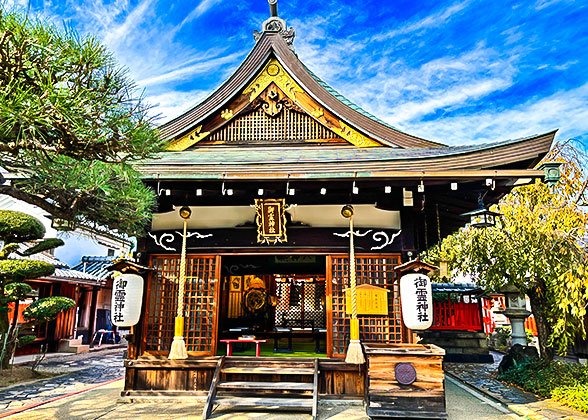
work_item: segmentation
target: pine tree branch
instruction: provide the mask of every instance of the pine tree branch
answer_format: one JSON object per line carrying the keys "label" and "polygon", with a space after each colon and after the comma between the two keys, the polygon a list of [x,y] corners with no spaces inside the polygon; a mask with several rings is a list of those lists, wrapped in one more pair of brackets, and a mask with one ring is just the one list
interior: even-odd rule
{"label": "pine tree branch", "polygon": [[8,185],[0,185],[0,194],[4,194],[25,202],[29,204],[34,205],[46,211],[54,216],[67,220],[73,220],[72,215],[67,212],[54,204],[50,203],[44,199],[40,197],[34,195],[28,194],[12,186]]}

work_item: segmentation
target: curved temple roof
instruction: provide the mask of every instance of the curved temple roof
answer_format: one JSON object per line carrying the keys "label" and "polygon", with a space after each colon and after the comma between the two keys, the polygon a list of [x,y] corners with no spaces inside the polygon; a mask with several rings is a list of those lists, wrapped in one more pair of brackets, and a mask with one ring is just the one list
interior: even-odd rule
{"label": "curved temple roof", "polygon": [[245,88],[268,61],[272,57],[276,58],[287,73],[312,97],[319,103],[350,125],[388,146],[407,148],[443,147],[443,144],[423,139],[403,132],[383,122],[346,99],[307,69],[292,51],[279,33],[264,32],[252,50],[232,76],[207,98],[187,112],[164,124],[159,128],[162,136],[170,140],[187,133],[194,128],[213,113],[221,110],[224,105]]}
{"label": "curved temple roof", "polygon": [[[291,48],[293,29],[285,31],[285,22],[275,16],[264,23],[264,32],[255,34],[257,42],[252,50],[234,73],[216,90],[199,104],[159,128],[162,136],[168,141],[168,151],[160,154],[158,158],[141,162],[139,168],[146,178],[214,178],[221,172],[225,174],[298,173],[321,173],[353,171],[419,171],[503,169],[518,170],[530,169],[544,157],[551,147],[556,131],[514,140],[466,146],[448,146],[404,133],[365,111],[338,93],[303,65]],[[290,101],[288,106],[301,112],[316,125],[321,125],[332,132],[336,140],[327,145],[309,142],[305,144],[240,142],[228,143],[209,139],[251,110],[256,100],[268,101],[268,91],[269,98]],[[273,19],[281,21],[282,31],[267,30],[267,23]]]}

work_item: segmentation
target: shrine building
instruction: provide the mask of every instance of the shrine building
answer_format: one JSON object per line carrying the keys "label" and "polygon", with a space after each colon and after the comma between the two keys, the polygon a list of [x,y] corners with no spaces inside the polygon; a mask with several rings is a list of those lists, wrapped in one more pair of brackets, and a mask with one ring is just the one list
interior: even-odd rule
{"label": "shrine building", "polygon": [[[213,381],[244,381],[245,370],[225,363],[251,359],[259,366],[275,366],[274,382],[293,383],[281,369],[311,369],[315,374],[315,392],[321,397],[362,397],[368,392],[367,367],[344,363],[350,337],[350,316],[345,295],[350,286],[350,222],[341,212],[343,206],[352,205],[360,342],[378,345],[410,344],[415,336],[403,323],[397,269],[471,220],[462,214],[491,206],[515,186],[531,183],[546,176],[543,170],[534,169],[550,149],[556,132],[533,134],[525,138],[459,146],[450,146],[402,132],[346,99],[305,66],[294,52],[294,32],[277,14],[275,0],[270,0],[272,15],[255,34],[254,47],[230,78],[199,104],[158,128],[168,147],[155,159],[144,161],[138,166],[145,183],[157,192],[158,202],[148,233],[139,242],[140,264],[151,269],[145,276],[141,316],[131,332],[123,396],[210,393]],[[187,220],[182,332],[188,359],[168,360],[176,328],[184,220]],[[234,342],[227,358],[228,340],[266,340],[260,343]]]}

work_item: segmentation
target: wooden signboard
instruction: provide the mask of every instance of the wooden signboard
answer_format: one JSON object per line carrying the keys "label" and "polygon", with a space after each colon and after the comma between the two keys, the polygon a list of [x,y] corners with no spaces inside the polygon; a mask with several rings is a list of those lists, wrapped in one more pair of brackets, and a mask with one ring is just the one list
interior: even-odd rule
{"label": "wooden signboard", "polygon": [[256,199],[255,202],[257,212],[256,216],[257,230],[257,243],[263,243],[274,244],[287,241],[286,230],[285,199]]}
{"label": "wooden signboard", "polygon": [[[357,315],[388,315],[388,296],[389,290],[384,288],[366,284],[356,286],[357,306]],[[346,312],[349,316],[351,313],[351,288],[345,289],[346,299]]]}

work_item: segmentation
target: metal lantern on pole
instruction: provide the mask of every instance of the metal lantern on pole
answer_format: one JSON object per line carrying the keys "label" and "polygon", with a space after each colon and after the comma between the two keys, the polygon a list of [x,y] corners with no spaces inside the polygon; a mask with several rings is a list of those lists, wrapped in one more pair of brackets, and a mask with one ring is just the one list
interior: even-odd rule
{"label": "metal lantern on pole", "polygon": [[350,342],[345,359],[346,363],[355,364],[361,364],[365,363],[363,352],[359,338],[359,320],[357,317],[357,302],[356,279],[356,268],[354,250],[354,243],[353,222],[354,208],[350,205],[345,205],[341,211],[342,216],[349,219],[350,250],[349,259],[350,286],[351,292],[350,294],[352,311],[350,323]]}
{"label": "metal lantern on pole", "polygon": [[175,320],[175,327],[174,336],[168,359],[174,360],[177,359],[188,359],[184,337],[184,300],[186,276],[186,247],[187,223],[191,215],[191,211],[189,207],[185,206],[180,209],[179,213],[183,220],[183,229],[182,246],[180,264],[177,306],[177,314]]}
{"label": "metal lantern on pole", "polygon": [[482,198],[480,196],[478,203],[479,206],[478,209],[465,213],[461,214],[461,216],[469,217],[470,221],[470,225],[473,227],[480,228],[492,227],[495,226],[496,218],[502,214],[489,210],[484,206]]}

